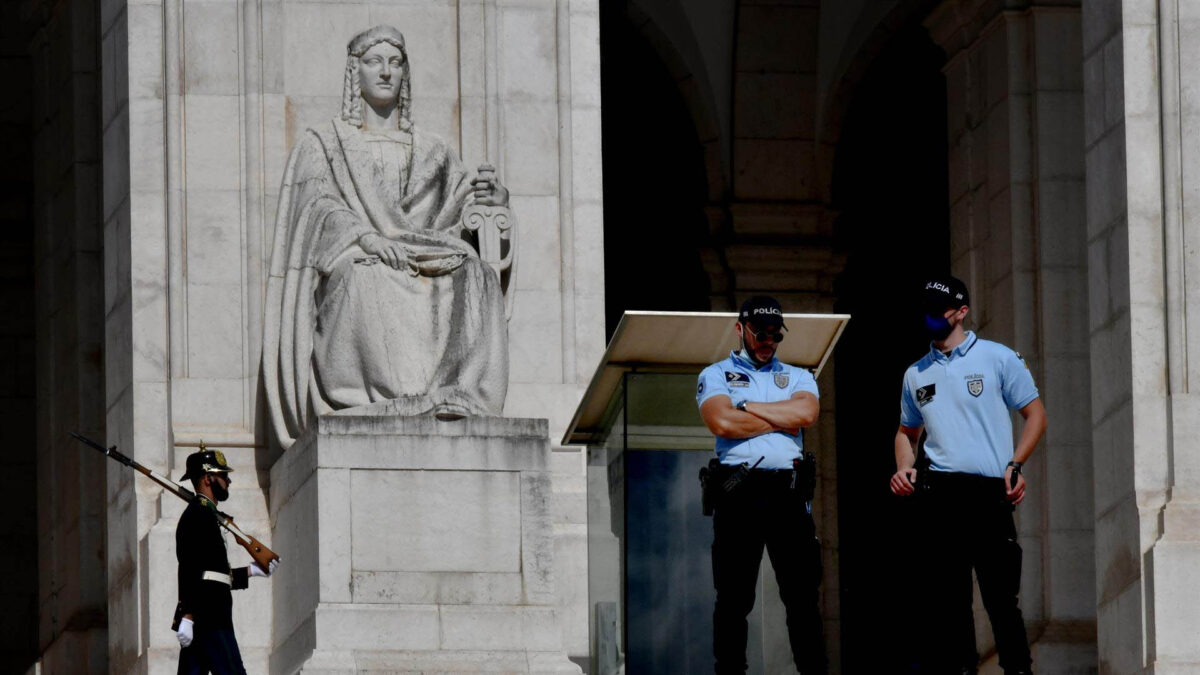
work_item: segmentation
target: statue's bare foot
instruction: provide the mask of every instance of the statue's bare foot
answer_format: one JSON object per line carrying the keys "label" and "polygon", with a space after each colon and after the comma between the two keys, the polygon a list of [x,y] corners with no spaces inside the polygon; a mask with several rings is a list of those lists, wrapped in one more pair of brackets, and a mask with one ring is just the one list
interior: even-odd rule
{"label": "statue's bare foot", "polygon": [[465,408],[451,403],[441,403],[436,406],[434,410],[434,415],[438,420],[445,421],[453,421],[461,419],[465,417],[469,414]]}

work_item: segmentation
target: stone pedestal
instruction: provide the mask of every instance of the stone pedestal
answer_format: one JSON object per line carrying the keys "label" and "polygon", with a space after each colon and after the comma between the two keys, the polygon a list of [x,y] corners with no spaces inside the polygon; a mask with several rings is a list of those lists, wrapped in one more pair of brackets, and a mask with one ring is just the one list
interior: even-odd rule
{"label": "stone pedestal", "polygon": [[554,547],[550,506],[549,446],[547,420],[483,417],[444,422],[428,417],[337,415],[324,417],[272,466],[270,512],[275,548],[286,560],[274,579],[274,623],[270,669],[274,674],[371,671],[406,672],[579,672],[562,651],[552,571]]}

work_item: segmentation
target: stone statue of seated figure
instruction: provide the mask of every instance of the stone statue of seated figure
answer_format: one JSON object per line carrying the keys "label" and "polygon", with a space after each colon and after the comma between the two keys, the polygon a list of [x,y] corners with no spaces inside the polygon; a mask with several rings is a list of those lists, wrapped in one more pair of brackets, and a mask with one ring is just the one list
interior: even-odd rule
{"label": "stone statue of seated figure", "polygon": [[[292,150],[281,187],[267,295],[262,374],[273,427],[282,447],[289,447],[318,415],[363,406],[402,415],[434,414],[443,419],[502,412],[508,378],[507,325],[500,272],[480,258],[476,241],[484,238],[477,221],[463,225],[464,210],[507,206],[508,192],[485,166],[473,181],[445,140],[417,129],[411,122],[410,68],[403,36],[391,26],[377,26],[354,37],[349,44],[341,115],[328,124],[306,130]],[[506,215],[501,236],[509,248]]]}

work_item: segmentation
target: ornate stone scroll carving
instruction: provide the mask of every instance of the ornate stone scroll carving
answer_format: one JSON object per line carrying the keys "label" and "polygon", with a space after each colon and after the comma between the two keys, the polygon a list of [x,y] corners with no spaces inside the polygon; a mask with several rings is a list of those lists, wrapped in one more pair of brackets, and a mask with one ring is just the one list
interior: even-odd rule
{"label": "ornate stone scroll carving", "polygon": [[[507,205],[494,205],[475,203],[463,209],[462,225],[466,230],[475,233],[481,259],[496,271],[505,290],[506,306],[506,317],[511,317],[511,307],[512,293],[507,292],[511,280],[515,260],[516,240],[515,215]],[[494,181],[495,169],[489,164],[484,164],[479,167],[479,181]]]}

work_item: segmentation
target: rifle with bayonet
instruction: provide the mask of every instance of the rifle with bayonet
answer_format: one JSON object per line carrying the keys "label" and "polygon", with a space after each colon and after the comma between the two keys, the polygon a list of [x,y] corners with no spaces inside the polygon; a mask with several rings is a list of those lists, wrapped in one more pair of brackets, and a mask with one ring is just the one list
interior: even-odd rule
{"label": "rifle with bayonet", "polygon": [[115,445],[107,448],[75,432],[69,432],[71,436],[116,461],[141,473],[157,483],[168,491],[189,503],[197,503],[212,510],[221,526],[232,534],[237,544],[243,547],[263,570],[267,570],[271,561],[280,557],[252,536],[245,533],[235,523],[233,517],[217,509],[215,503],[197,494],[185,487],[166,478],[117,451]]}

